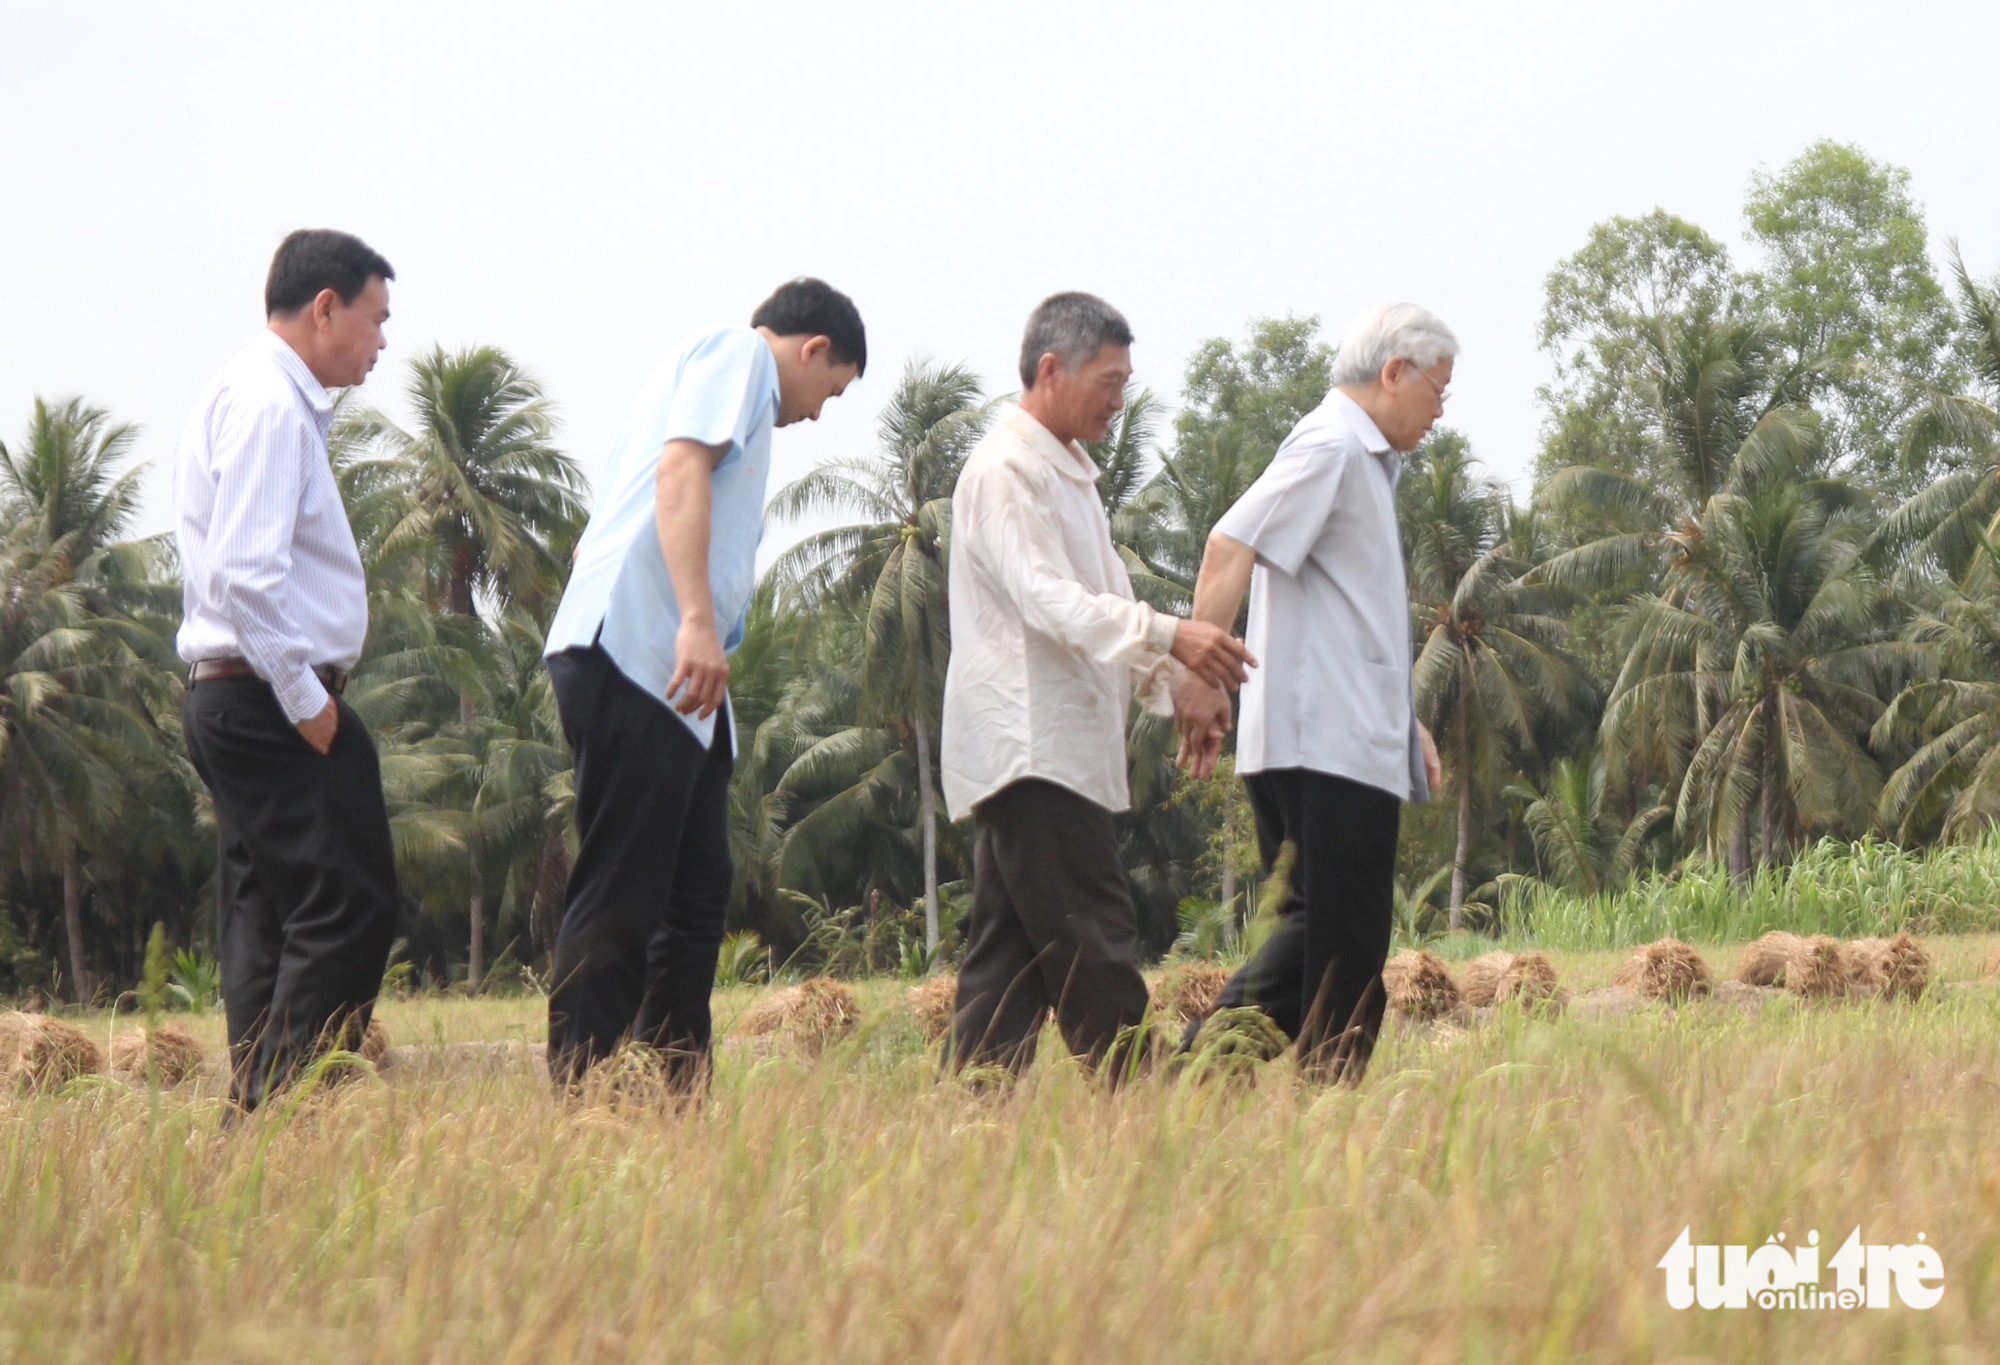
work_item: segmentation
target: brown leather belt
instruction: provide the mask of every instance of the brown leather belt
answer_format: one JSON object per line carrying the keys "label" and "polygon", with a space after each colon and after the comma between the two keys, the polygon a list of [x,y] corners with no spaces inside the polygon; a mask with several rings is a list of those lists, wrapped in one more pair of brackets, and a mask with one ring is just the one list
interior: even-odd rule
{"label": "brown leather belt", "polygon": [[[190,669],[189,684],[193,684],[207,681],[258,676],[248,661],[240,657],[231,656],[197,661]],[[313,673],[328,691],[336,695],[343,694],[350,674],[329,665],[314,665]]]}

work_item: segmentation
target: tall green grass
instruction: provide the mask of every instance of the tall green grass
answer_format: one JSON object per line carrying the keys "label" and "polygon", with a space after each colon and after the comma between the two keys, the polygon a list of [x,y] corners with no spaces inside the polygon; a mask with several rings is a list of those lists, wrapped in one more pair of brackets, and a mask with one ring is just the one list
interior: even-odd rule
{"label": "tall green grass", "polygon": [[1989,835],[1977,841],[1914,852],[1871,839],[1851,844],[1827,839],[1807,849],[1790,865],[1764,868],[1743,882],[1733,881],[1720,865],[1693,861],[1671,874],[1640,877],[1612,894],[1589,896],[1525,881],[1503,897],[1497,923],[1503,940],[1538,946],[1579,949],[1615,948],[1671,936],[1710,943],[1748,940],[1773,929],[1841,936],[1991,932],[2000,926],[2000,837]]}

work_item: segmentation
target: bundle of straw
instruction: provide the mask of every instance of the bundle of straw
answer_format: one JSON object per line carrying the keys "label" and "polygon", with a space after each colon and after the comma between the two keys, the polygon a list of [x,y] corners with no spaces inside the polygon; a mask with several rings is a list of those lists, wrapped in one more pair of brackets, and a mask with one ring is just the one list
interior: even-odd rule
{"label": "bundle of straw", "polygon": [[1495,1004],[1515,1003],[1531,1007],[1555,1005],[1560,1006],[1566,998],[1553,963],[1544,952],[1532,952],[1513,955],[1502,971],[1496,983],[1493,998]]}
{"label": "bundle of straw", "polygon": [[1697,950],[1682,941],[1669,937],[1644,946],[1634,952],[1617,974],[1615,984],[1646,999],[1673,1003],[1706,997],[1712,989],[1713,977],[1708,965]]}
{"label": "bundle of straw", "polygon": [[1495,1005],[1500,979],[1513,963],[1515,955],[1505,951],[1493,951],[1474,959],[1463,967],[1459,980],[1465,1003],[1480,1008]]}
{"label": "bundle of straw", "polygon": [[1390,1013],[1412,1020],[1431,1021],[1450,1016],[1463,1002],[1462,993],[1443,960],[1427,950],[1405,950],[1389,960],[1383,968],[1382,979],[1387,996],[1387,1008]]}
{"label": "bundle of straw", "polygon": [[1798,936],[1784,931],[1771,931],[1758,938],[1746,948],[1736,974],[1736,980],[1744,984],[1761,987],[1783,986],[1785,979],[1785,968],[1802,942]]}
{"label": "bundle of straw", "polygon": [[1849,963],[1843,956],[1841,943],[1836,939],[1823,934],[1800,939],[1785,968],[1785,990],[1807,999],[1838,999],[1848,994],[1850,982]]}
{"label": "bundle of straw", "polygon": [[907,1005],[927,1040],[934,1042],[943,1039],[950,1031],[956,1007],[957,977],[950,974],[939,974],[911,987],[906,994]]}
{"label": "bundle of straw", "polygon": [[82,1075],[98,1074],[104,1065],[101,1050],[87,1033],[69,1022],[44,1015],[9,1011],[0,1013],[0,1081],[25,1089],[54,1089]]}
{"label": "bundle of straw", "polygon": [[152,1029],[131,1029],[117,1035],[111,1045],[109,1059],[111,1073],[132,1083],[154,1082],[167,1088],[197,1077],[205,1060],[205,1051],[199,1039],[184,1026],[177,1023],[166,1023]]}
{"label": "bundle of straw", "polygon": [[1928,990],[1932,973],[1931,954],[1905,931],[1889,941],[1876,938],[1856,940],[1842,946],[1841,953],[1848,974],[1850,990],[1887,999],[1917,1000]]}
{"label": "bundle of straw", "polygon": [[1206,964],[1189,963],[1176,966],[1164,974],[1151,995],[1156,1017],[1169,1021],[1185,1022],[1203,1020],[1215,1011],[1222,991],[1231,975],[1228,969]]}

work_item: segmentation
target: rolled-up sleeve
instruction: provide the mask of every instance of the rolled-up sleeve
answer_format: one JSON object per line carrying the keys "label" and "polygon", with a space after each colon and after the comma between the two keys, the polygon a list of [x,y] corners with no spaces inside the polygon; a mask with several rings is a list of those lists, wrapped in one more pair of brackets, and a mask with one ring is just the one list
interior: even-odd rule
{"label": "rolled-up sleeve", "polygon": [[205,594],[233,626],[244,658],[271,686],[284,715],[295,724],[321,713],[329,696],[314,673],[310,642],[294,617],[286,596],[293,540],[307,460],[315,445],[302,417],[278,409],[253,408],[221,411],[211,453],[211,470],[215,480],[214,519],[208,536]]}
{"label": "rolled-up sleeve", "polygon": [[1266,469],[1215,525],[1215,530],[1254,550],[1260,559],[1283,574],[1296,575],[1325,528],[1334,508],[1347,459],[1338,441],[1292,442],[1281,448]]}
{"label": "rolled-up sleeve", "polygon": [[954,520],[961,526],[976,527],[984,565],[1031,629],[1101,663],[1122,665],[1137,672],[1152,669],[1173,648],[1177,620],[1126,594],[1092,591],[1083,585],[1065,553],[1057,525],[1040,508],[1036,491],[1009,465],[990,468],[971,490],[970,507],[955,510]]}

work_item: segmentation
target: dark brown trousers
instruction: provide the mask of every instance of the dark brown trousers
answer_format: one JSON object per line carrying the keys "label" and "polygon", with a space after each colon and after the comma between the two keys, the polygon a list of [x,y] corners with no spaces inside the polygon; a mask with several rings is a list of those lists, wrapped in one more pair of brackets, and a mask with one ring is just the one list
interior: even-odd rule
{"label": "dark brown trousers", "polygon": [[1149,996],[1136,964],[1137,914],[1121,867],[1113,816],[1107,809],[1065,788],[1039,779],[1023,779],[988,798],[975,809],[974,895],[956,1001],[953,1058],[956,1065],[996,1063],[1020,1071],[1033,1059],[1037,1037],[1051,1009],[1072,1052],[1094,1065],[1103,1059],[1123,1029],[1142,1021]]}

